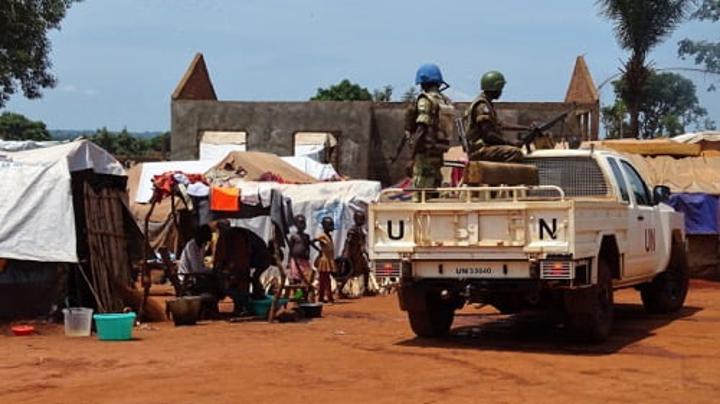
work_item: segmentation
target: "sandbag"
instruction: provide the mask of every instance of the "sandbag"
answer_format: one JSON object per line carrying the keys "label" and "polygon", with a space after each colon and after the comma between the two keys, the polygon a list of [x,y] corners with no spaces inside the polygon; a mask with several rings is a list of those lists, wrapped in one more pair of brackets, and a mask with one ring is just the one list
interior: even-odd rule
{"label": "sandbag", "polygon": [[514,185],[538,185],[539,181],[538,168],[532,165],[513,163],[504,163],[480,161],[472,161],[467,164],[464,173],[463,183],[471,186],[484,185],[494,186],[503,185],[513,186]]}

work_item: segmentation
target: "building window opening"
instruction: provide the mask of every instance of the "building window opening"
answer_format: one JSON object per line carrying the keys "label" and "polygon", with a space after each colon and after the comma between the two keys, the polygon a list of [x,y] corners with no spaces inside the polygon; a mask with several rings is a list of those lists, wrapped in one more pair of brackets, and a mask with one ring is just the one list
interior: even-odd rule
{"label": "building window opening", "polygon": [[338,142],[335,134],[328,132],[297,132],[294,136],[294,146],[293,155],[297,157],[307,157],[323,164],[330,164],[337,169],[339,160],[338,157]]}
{"label": "building window opening", "polygon": [[236,151],[247,151],[247,132],[243,131],[203,131],[200,137],[199,156],[199,160],[221,160],[231,152]]}

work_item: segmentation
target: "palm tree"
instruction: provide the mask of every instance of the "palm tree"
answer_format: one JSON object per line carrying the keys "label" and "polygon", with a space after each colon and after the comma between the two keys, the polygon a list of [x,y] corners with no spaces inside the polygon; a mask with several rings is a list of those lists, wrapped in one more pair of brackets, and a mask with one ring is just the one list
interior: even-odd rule
{"label": "palm tree", "polygon": [[644,99],[644,85],[650,74],[651,67],[647,60],[649,52],[671,34],[677,26],[684,20],[686,13],[692,4],[694,0],[596,0],[600,10],[600,14],[613,22],[616,39],[622,48],[631,52],[630,57],[620,69],[624,77],[625,85],[621,92],[622,99],[626,102],[630,118],[630,134],[635,137],[639,137],[639,118],[640,108]]}

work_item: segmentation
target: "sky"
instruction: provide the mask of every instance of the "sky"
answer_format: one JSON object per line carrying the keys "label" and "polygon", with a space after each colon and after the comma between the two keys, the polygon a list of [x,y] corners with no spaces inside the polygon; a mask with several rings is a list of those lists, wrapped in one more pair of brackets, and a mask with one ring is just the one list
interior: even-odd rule
{"label": "sky", "polygon": [[[397,98],[412,85],[417,67],[426,62],[438,63],[451,86],[447,94],[456,101],[469,100],[477,93],[480,75],[487,70],[502,70],[508,82],[503,95],[503,101],[563,101],[576,56],[583,54],[597,85],[614,75],[627,54],[618,47],[609,22],[598,16],[594,0],[413,1],[261,0],[88,0],[72,5],[59,31],[51,32],[53,71],[59,79],[55,89],[46,89],[42,98],[30,101],[17,93],[4,108],[47,123],[50,129],[93,129],[103,127],[133,131],[168,130],[170,126],[170,96],[196,52],[203,52],[217,95],[222,100],[302,101],[314,95],[318,87],[326,87],[346,78],[371,90],[392,84]],[[684,24],[649,56],[656,67],[695,67],[691,62],[677,58],[677,42],[684,38],[718,40],[718,24],[692,22]],[[710,117],[720,124],[720,91],[705,92],[714,77],[697,74],[687,75],[696,83],[701,104],[708,109]],[[612,103],[613,96],[610,84],[601,89],[601,104]]]}

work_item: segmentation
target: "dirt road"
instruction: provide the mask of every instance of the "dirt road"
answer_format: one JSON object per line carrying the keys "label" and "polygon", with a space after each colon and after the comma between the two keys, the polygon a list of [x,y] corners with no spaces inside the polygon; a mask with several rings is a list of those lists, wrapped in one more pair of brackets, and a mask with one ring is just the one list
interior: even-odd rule
{"label": "dirt road", "polygon": [[673,402],[694,403],[720,401],[720,286],[695,282],[685,309],[674,316],[650,316],[643,312],[636,291],[619,291],[614,334],[606,344],[590,347],[568,344],[559,330],[531,316],[509,317],[497,314],[493,309],[465,309],[456,317],[451,338],[440,341],[415,340],[394,296],[367,298],[326,307],[325,318],[301,324],[234,323],[217,322],[176,329],[170,323],[153,324],[150,329],[136,330],[136,341],[120,343],[100,342],[94,338],[72,339],[60,335],[58,331],[44,330],[44,335],[29,337],[0,336],[0,401],[7,403],[142,403],[201,403],[205,402],[280,403],[365,403],[590,402]]}

